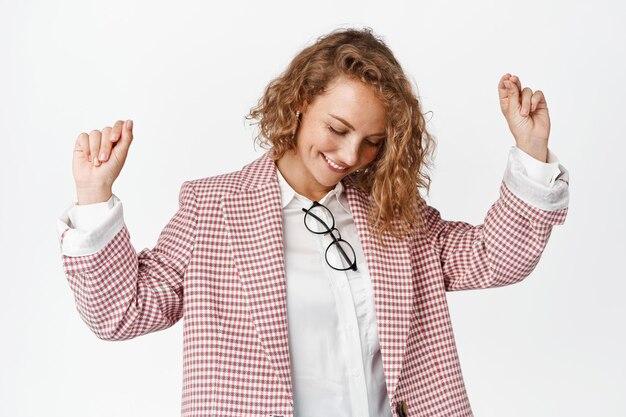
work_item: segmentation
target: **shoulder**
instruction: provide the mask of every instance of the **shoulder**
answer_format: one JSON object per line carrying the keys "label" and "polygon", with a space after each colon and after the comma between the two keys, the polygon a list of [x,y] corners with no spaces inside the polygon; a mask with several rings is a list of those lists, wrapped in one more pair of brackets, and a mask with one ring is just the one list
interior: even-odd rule
{"label": "shoulder", "polygon": [[240,169],[212,176],[187,180],[184,185],[190,185],[198,201],[215,201],[220,199],[224,196],[243,191],[243,190],[265,185],[269,181],[276,180],[275,175],[275,166],[273,161],[267,157],[267,152],[245,165]]}
{"label": "shoulder", "polygon": [[229,193],[237,191],[239,187],[241,171],[237,170],[213,176],[194,179],[189,180],[198,196],[203,195],[209,195]]}

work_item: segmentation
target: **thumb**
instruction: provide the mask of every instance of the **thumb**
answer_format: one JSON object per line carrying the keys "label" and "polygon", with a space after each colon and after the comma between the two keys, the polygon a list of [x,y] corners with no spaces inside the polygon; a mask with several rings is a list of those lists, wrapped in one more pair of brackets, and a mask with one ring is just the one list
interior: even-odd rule
{"label": "thumb", "polygon": [[78,136],[75,142],[75,146],[73,154],[73,158],[74,162],[79,162],[81,163],[85,161],[89,162],[84,149],[89,149],[89,142],[87,134],[83,133]]}

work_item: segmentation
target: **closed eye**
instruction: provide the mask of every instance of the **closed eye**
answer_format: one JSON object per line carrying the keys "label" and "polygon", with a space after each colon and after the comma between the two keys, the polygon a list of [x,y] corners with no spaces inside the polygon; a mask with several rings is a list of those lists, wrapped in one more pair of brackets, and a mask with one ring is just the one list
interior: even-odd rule
{"label": "closed eye", "polygon": [[[348,132],[340,132],[336,130],[331,126],[329,124],[328,128],[333,134],[341,136],[343,136]],[[370,141],[365,141],[370,145],[376,147],[378,147],[382,145],[383,140],[381,140],[375,143]]]}
{"label": "closed eye", "polygon": [[346,134],[348,132],[339,132],[335,130],[335,129],[331,127],[333,126],[328,126],[328,129],[334,134],[342,136]]}

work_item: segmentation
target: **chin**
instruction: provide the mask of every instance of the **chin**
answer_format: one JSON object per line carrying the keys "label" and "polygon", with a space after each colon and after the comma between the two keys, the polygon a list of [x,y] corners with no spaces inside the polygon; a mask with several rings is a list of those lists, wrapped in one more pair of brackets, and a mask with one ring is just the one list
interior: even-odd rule
{"label": "chin", "polygon": [[323,174],[314,175],[314,177],[317,181],[320,184],[327,187],[334,187],[343,177],[336,174],[328,173],[321,173]]}

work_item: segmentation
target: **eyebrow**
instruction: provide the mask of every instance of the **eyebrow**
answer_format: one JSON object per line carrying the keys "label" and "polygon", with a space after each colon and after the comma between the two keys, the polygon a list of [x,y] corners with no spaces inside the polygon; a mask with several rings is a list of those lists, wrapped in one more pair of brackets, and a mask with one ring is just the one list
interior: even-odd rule
{"label": "eyebrow", "polygon": [[[356,130],[354,128],[349,122],[342,118],[333,114],[331,114],[329,113],[330,116],[338,120],[352,130]],[[380,132],[382,133],[378,133],[370,135],[367,137],[380,136],[384,136],[385,134],[385,132]]]}

